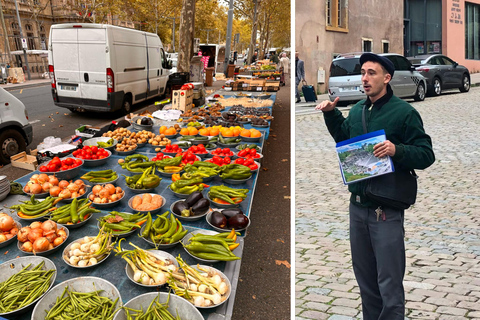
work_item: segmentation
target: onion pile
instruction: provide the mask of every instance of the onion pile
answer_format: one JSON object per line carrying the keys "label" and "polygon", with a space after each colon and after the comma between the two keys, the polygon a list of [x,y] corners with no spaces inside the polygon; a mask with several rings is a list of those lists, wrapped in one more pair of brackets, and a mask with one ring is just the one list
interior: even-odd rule
{"label": "onion pile", "polygon": [[0,212],[0,243],[8,240],[12,238],[18,233],[18,229],[16,224],[12,217],[2,212]]}
{"label": "onion pile", "polygon": [[63,180],[60,181],[57,186],[53,186],[49,191],[51,196],[55,197],[59,197],[63,199],[76,198],[82,196],[86,190],[86,186],[83,180],[78,179],[75,182]]}
{"label": "onion pile", "polygon": [[25,193],[33,194],[37,194],[49,192],[51,188],[59,185],[59,180],[53,175],[50,176],[44,173],[40,174],[35,174],[30,177],[30,179],[24,187],[23,189]]}
{"label": "onion pile", "polygon": [[112,184],[107,184],[103,186],[101,185],[96,185],[92,188],[92,192],[88,199],[94,203],[104,204],[114,202],[120,200],[124,195],[124,191],[120,187],[116,187]]}
{"label": "onion pile", "polygon": [[21,250],[25,252],[31,252],[35,253],[50,250],[62,244],[67,239],[67,233],[62,227],[58,228],[56,223],[50,219],[43,222],[37,221],[30,224],[30,226],[24,227],[19,230],[17,236],[19,242],[22,242]]}

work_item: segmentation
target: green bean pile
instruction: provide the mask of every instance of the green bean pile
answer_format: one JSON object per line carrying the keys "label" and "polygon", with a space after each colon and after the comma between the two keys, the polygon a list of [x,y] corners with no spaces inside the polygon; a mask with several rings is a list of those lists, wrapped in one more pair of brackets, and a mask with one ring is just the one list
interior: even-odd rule
{"label": "green bean pile", "polygon": [[29,271],[31,264],[28,265],[19,272],[13,275],[0,284],[0,313],[5,313],[14,311],[24,307],[30,304],[47,291],[51,283],[52,276],[55,274],[55,270],[41,270],[44,265],[44,260],[38,265]]}
{"label": "green bean pile", "polygon": [[70,319],[109,320],[113,319],[114,313],[116,312],[115,307],[118,301],[118,297],[114,302],[109,297],[105,297],[98,295],[104,290],[99,290],[88,293],[70,291],[68,287],[66,287],[61,296],[57,298],[55,305],[49,311],[45,310],[47,314],[44,320],[61,320]]}
{"label": "green bean pile", "polygon": [[[181,320],[177,313],[175,317],[167,310],[170,297],[169,295],[166,303],[159,303],[158,296],[151,302],[148,308],[145,312],[142,310],[137,310],[127,307],[123,307],[126,313],[127,319],[128,320]],[[132,314],[129,313],[132,312]]]}

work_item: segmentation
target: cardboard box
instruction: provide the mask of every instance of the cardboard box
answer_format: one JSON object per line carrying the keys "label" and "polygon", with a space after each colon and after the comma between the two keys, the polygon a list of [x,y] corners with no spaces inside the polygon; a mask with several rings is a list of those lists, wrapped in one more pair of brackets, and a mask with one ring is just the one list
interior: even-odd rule
{"label": "cardboard box", "polygon": [[94,127],[90,125],[83,125],[75,130],[75,134],[78,136],[80,136],[90,138],[94,137],[94,136],[96,132],[94,131],[100,131],[100,128]]}
{"label": "cardboard box", "polygon": [[13,167],[16,167],[25,169],[33,171],[37,168],[38,164],[37,160],[35,156],[27,155],[25,151],[15,155],[11,157],[11,163]]}
{"label": "cardboard box", "polygon": [[174,90],[172,93],[172,109],[180,110],[183,111],[187,111],[192,109],[193,99],[193,90],[191,89],[189,90]]}

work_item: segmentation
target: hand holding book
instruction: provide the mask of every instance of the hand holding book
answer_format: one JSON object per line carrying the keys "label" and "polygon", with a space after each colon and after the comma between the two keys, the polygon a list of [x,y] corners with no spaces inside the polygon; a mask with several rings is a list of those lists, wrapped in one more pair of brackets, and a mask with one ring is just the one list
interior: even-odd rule
{"label": "hand holding book", "polygon": [[377,144],[373,147],[373,153],[375,157],[380,158],[387,156],[391,156],[395,155],[396,148],[394,144],[388,140],[386,140],[382,142]]}

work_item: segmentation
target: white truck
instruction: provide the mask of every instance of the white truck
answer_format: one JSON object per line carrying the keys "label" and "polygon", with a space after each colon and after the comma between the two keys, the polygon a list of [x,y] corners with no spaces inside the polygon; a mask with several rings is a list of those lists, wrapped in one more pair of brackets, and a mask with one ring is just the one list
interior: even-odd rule
{"label": "white truck", "polygon": [[156,34],[104,24],[74,24],[70,23],[53,25],[50,30],[48,50],[49,72],[52,83],[52,94],[55,105],[75,111],[90,111],[107,112],[121,110],[125,114],[130,112],[133,104],[164,94],[169,76],[168,64],[161,40]]}

